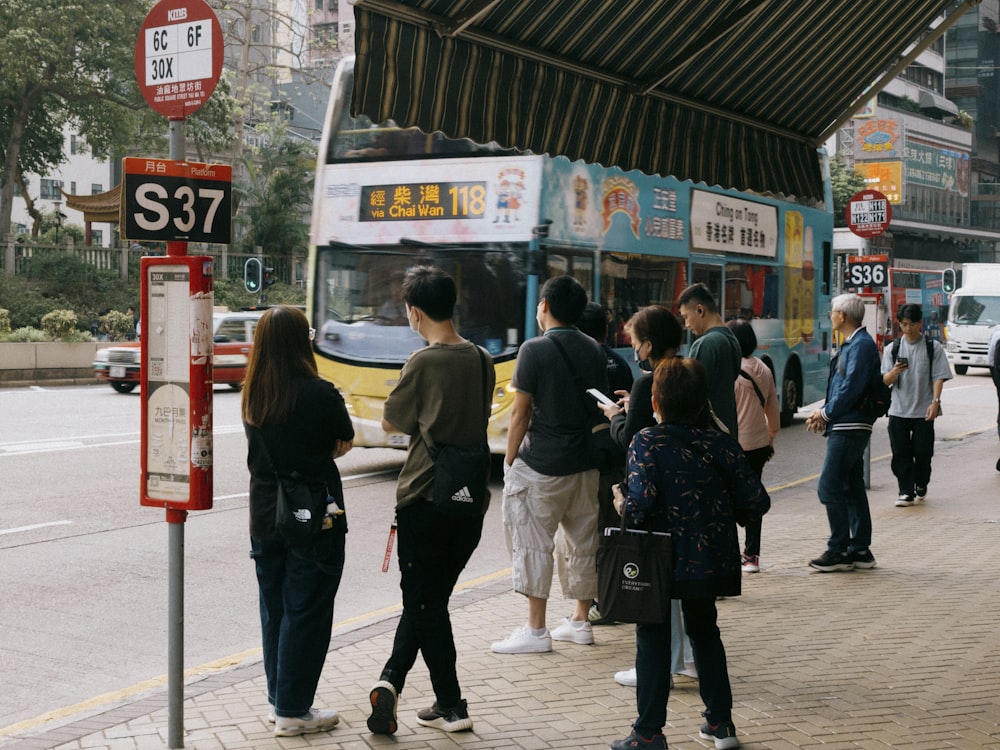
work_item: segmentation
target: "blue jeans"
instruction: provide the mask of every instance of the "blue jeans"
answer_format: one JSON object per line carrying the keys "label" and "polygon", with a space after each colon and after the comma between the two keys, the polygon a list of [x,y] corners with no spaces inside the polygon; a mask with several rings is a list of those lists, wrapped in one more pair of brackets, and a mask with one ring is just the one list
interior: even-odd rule
{"label": "blue jeans", "polygon": [[428,669],[437,704],[443,708],[453,708],[462,699],[456,668],[457,657],[448,607],[451,594],[459,576],[479,543],[483,522],[483,517],[466,518],[440,514],[428,501],[418,500],[397,511],[398,554],[401,576],[403,611],[397,626],[392,652],[379,677],[393,684],[398,694],[402,692],[406,678],[420,652]]}
{"label": "blue jeans", "polygon": [[906,418],[889,416],[888,431],[892,451],[891,468],[898,482],[899,493],[911,496],[915,494],[915,488],[927,489],[931,473],[931,461],[933,456],[935,435],[934,422],[919,418]]}
{"label": "blue jeans", "polygon": [[290,545],[279,536],[251,537],[251,557],[255,562],[258,584],[264,660],[269,704],[274,705],[276,716],[291,717],[304,715],[311,707],[330,643],[335,595],[339,587],[344,563],[346,521],[341,517],[330,530],[322,531],[315,543]]}
{"label": "blue jeans", "polygon": [[[700,696],[706,707],[705,718],[713,725],[731,721],[732,697],[725,652],[717,622],[715,597],[681,600],[685,630],[690,640],[698,675]],[[654,625],[636,624],[637,718],[632,727],[635,731],[646,737],[661,733],[666,721],[666,709],[670,691],[671,669],[671,623]]]}
{"label": "blue jeans", "polygon": [[870,432],[863,430],[833,430],[827,436],[827,450],[818,486],[819,500],[825,505],[831,533],[828,542],[828,550],[834,553],[844,553],[850,550],[866,550],[870,547],[872,531],[871,517],[864,479],[864,451],[870,440]]}

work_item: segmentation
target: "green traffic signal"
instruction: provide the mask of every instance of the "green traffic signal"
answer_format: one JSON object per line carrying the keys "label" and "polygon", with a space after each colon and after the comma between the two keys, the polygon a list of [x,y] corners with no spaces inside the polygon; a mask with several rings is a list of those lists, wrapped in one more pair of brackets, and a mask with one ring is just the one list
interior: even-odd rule
{"label": "green traffic signal", "polygon": [[260,291],[262,287],[263,268],[260,260],[256,258],[249,258],[245,264],[245,287],[248,292],[252,293],[256,293]]}
{"label": "green traffic signal", "polygon": [[956,287],[956,276],[954,268],[947,268],[942,270],[942,288],[943,292],[948,293],[954,292]]}

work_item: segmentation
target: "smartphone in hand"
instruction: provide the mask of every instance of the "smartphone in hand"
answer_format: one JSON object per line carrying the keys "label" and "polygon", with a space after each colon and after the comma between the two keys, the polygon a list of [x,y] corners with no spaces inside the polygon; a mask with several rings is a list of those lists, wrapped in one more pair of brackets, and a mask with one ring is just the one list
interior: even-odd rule
{"label": "smartphone in hand", "polygon": [[603,393],[595,388],[590,388],[586,391],[600,403],[609,406],[617,406],[617,404]]}
{"label": "smartphone in hand", "polygon": [[904,367],[908,368],[908,358],[904,357],[899,357],[896,361]]}

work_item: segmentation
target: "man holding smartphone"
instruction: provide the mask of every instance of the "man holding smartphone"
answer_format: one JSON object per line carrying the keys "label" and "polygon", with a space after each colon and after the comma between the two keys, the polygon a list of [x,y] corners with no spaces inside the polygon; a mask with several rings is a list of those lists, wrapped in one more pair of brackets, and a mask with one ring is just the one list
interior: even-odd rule
{"label": "man holding smartphone", "polygon": [[892,453],[891,468],[897,480],[899,492],[895,506],[908,507],[925,500],[930,477],[935,436],[934,421],[941,413],[941,395],[944,382],[953,376],[943,348],[939,342],[924,337],[922,330],[922,308],[915,304],[905,304],[899,307],[897,319],[902,335],[884,350],[881,367],[883,382],[892,388],[892,399],[888,414],[888,431]]}

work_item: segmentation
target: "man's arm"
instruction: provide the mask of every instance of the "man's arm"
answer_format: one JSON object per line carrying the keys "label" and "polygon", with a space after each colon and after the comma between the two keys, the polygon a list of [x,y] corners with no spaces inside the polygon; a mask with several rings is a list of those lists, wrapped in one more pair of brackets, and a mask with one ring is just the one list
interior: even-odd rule
{"label": "man's arm", "polygon": [[510,467],[516,457],[524,437],[530,424],[532,401],[532,395],[523,392],[517,391],[514,398],[508,430],[508,437],[505,458],[505,464]]}

